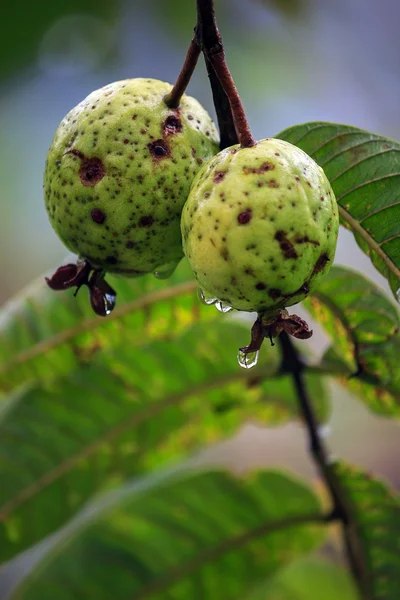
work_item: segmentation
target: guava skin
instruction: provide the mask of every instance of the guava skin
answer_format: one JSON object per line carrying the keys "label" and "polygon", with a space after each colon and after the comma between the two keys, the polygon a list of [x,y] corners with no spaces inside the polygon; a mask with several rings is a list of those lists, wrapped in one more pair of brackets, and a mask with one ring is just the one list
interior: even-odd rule
{"label": "guava skin", "polygon": [[322,169],[305,152],[285,141],[269,138],[257,142],[255,146],[247,148],[231,147],[220,152],[205,165],[196,177],[183,210],[181,225],[184,251],[200,287],[208,293],[238,310],[256,311],[260,314],[273,315],[280,309],[298,303],[317,287],[319,281],[329,269],[334,259],[339,225],[337,204],[330,184]]}
{"label": "guava skin", "polygon": [[177,263],[183,257],[180,229],[180,216],[193,179],[203,163],[218,151],[218,133],[208,114],[194,98],[184,95],[178,109],[169,109],[162,99],[173,88],[170,84],[152,79],[137,78],[115,82],[95,91],[69,112],[58,127],[47,157],[44,179],[45,204],[51,224],[67,248],[90,262],[93,267],[132,277],[155,271],[164,265]]}

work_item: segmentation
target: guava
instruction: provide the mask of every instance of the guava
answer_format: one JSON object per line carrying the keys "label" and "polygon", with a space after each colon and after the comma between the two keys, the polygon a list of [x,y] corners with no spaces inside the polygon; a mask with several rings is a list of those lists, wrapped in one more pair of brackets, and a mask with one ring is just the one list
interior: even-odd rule
{"label": "guava", "polygon": [[136,78],[115,82],[96,90],[69,112],[59,125],[48,153],[44,178],[45,203],[51,224],[65,246],[96,269],[131,277],[157,271],[159,276],[168,275],[183,256],[180,229],[181,212],[194,177],[204,163],[218,151],[218,135],[209,115],[194,98],[184,95],[178,108],[170,109],[163,100],[173,87],[169,84],[153,79]]}
{"label": "guava", "polygon": [[279,314],[274,331],[288,326],[288,314],[284,309],[301,301],[316,288],[320,280],[328,271],[334,259],[339,225],[337,203],[331,186],[322,168],[309,156],[299,148],[285,141],[268,137],[249,147],[234,146],[221,151],[205,164],[194,180],[182,214],[181,226],[184,251],[195,277],[206,295],[238,310],[255,311],[262,317],[264,324],[272,324]]}

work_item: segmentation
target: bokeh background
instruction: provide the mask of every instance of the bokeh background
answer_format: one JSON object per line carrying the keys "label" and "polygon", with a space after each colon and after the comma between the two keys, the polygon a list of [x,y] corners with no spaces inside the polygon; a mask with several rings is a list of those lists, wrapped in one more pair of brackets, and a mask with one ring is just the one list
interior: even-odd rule
{"label": "bokeh background", "polygon": [[[24,1],[2,4],[0,27],[0,203],[0,305],[45,271],[51,271],[63,261],[66,252],[49,225],[42,200],[42,177],[46,153],[58,123],[69,110],[94,89],[114,80],[130,77],[153,77],[173,82],[180,68],[195,21],[194,0],[82,0],[30,2]],[[351,124],[400,139],[400,37],[398,31],[400,8],[398,0],[216,0],[216,8],[230,66],[245,105],[253,131],[258,138],[272,136],[288,126],[310,120],[328,120]],[[361,404],[337,387],[332,387],[334,411],[330,426],[325,432],[333,453],[389,477],[395,485],[400,485],[400,473],[396,464],[400,446],[398,426],[387,420],[372,417]],[[307,456],[301,427],[293,424],[276,430],[266,430],[248,423],[235,440],[202,454],[202,459],[225,462],[237,469],[264,464],[283,465],[301,474],[312,476],[312,466]],[[357,268],[387,291],[389,287],[353,242],[351,234],[343,231],[340,236],[336,262]],[[211,98],[205,69],[201,63],[188,90],[213,113]],[[317,332],[311,345],[315,352],[321,351],[325,343],[323,335]]]}

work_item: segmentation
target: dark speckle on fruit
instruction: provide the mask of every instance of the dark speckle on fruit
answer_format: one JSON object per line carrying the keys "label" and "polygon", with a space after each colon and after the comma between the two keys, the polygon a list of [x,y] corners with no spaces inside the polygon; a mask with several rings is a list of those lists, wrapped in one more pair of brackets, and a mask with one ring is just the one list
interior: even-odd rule
{"label": "dark speckle on fruit", "polygon": [[238,223],[241,225],[247,224],[251,219],[252,217],[252,213],[251,209],[247,209],[247,210],[240,213],[237,218]]}
{"label": "dark speckle on fruit", "polygon": [[275,288],[273,288],[268,291],[268,293],[269,297],[275,300],[282,296],[282,294],[280,290]]}
{"label": "dark speckle on fruit", "polygon": [[283,254],[285,259],[297,259],[298,255],[293,244],[288,238],[286,234],[282,229],[276,232],[274,238],[279,242],[280,248]]}
{"label": "dark speckle on fruit", "polygon": [[171,135],[180,133],[182,129],[182,122],[178,116],[174,115],[169,115],[164,122],[163,128],[164,130],[165,135]]}
{"label": "dark speckle on fruit", "polygon": [[148,227],[152,225],[154,221],[153,217],[151,215],[141,216],[139,223],[140,227]]}
{"label": "dark speckle on fruit", "polygon": [[148,144],[148,147],[153,158],[153,159],[158,160],[169,157],[170,155],[170,149],[168,144],[162,139],[158,139]]}
{"label": "dark speckle on fruit", "polygon": [[260,167],[256,168],[257,167],[251,167],[247,166],[243,167],[243,173],[247,175],[250,174],[262,174],[268,171],[275,169],[275,165],[271,162],[270,161],[266,161],[262,163]]}
{"label": "dark speckle on fruit", "polygon": [[329,256],[325,253],[324,253],[319,256],[319,257],[317,261],[314,266],[313,273],[313,275],[317,274],[324,270],[325,267],[330,260]]}
{"label": "dark speckle on fruit", "polygon": [[215,175],[214,176],[214,182],[216,183],[218,183],[222,182],[226,174],[226,171],[216,171]]}
{"label": "dark speckle on fruit", "polygon": [[106,217],[105,213],[101,210],[97,208],[95,208],[91,210],[91,217],[94,222],[98,224],[103,224],[106,218]]}

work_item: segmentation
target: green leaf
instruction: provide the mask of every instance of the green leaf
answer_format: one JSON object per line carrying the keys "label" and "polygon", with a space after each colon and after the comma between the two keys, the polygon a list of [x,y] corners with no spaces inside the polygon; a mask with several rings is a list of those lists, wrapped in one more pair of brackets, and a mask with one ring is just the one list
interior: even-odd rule
{"label": "green leaf", "polygon": [[376,268],[386,277],[396,298],[400,300],[400,144],[390,139],[350,126],[333,123],[312,122],[289,128],[276,136],[299,147],[309,154],[324,170],[331,183],[337,199],[342,224],[352,231],[359,246],[371,259]]}
{"label": "green leaf", "polygon": [[[327,277],[323,280],[315,293],[305,301],[305,306],[324,328],[332,340],[333,346],[326,354],[321,365],[342,377],[343,381],[355,391],[359,391],[362,398],[374,412],[389,416],[400,416],[400,372],[398,358],[400,354],[400,340],[399,335],[400,321],[397,309],[384,295],[379,288],[357,272],[341,267],[333,267]],[[348,378],[356,373],[357,377]]]}
{"label": "green leaf", "polygon": [[349,573],[345,570],[325,561],[315,558],[303,558],[295,561],[282,569],[255,592],[246,597],[246,600],[344,600],[359,600],[359,597]]}
{"label": "green leaf", "polygon": [[323,521],[318,501],[311,491],[298,482],[280,473],[260,471],[242,481],[223,472],[203,472],[139,483],[103,501],[97,509],[88,510],[51,540],[41,564],[35,566],[12,596],[12,600],[53,600],[56,594],[60,600],[74,600],[78,598],[115,599],[197,599],[217,600],[242,597],[249,585],[261,580],[287,562],[313,548],[321,541]]}
{"label": "green leaf", "polygon": [[[297,416],[297,407],[290,377],[271,378],[279,369],[280,356],[277,347],[263,346],[258,367],[250,371],[240,369],[236,360],[237,347],[248,337],[247,326],[221,319],[208,327],[200,323],[172,341],[157,341],[139,349],[123,345],[98,354],[90,362],[67,378],[56,379],[48,390],[34,386],[5,404],[0,415],[0,472],[2,483],[0,487],[0,560],[4,560],[36,542],[63,524],[96,492],[119,483],[136,474],[185,456],[195,448],[218,441],[233,433],[249,418],[265,424],[276,424]],[[330,410],[323,383],[317,375],[308,377],[312,392],[318,399],[319,419],[325,420]]]}
{"label": "green leaf", "polygon": [[370,575],[372,596],[373,600],[398,600],[400,587],[400,571],[399,567],[400,545],[400,498],[386,484],[360,470],[338,462],[336,466],[337,473],[346,488],[353,505],[353,517],[365,551],[367,567]]}
{"label": "green leaf", "polygon": [[117,291],[118,306],[111,315],[105,318],[95,316],[90,307],[86,291],[82,289],[77,298],[73,298],[73,291],[55,292],[48,289],[42,278],[5,307],[0,315],[0,391],[6,392],[25,383],[32,381],[48,382],[61,374],[67,374],[88,361],[99,350],[104,351],[117,345],[137,346],[152,340],[178,334],[194,322],[216,319],[219,315],[215,309],[201,305],[196,294],[196,286],[186,261],[182,262],[175,274],[167,281],[159,281],[151,275],[135,279],[110,279],[111,284]]}

